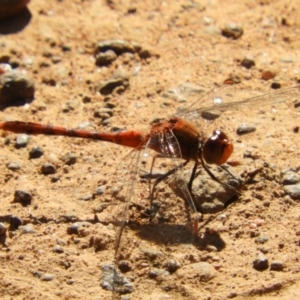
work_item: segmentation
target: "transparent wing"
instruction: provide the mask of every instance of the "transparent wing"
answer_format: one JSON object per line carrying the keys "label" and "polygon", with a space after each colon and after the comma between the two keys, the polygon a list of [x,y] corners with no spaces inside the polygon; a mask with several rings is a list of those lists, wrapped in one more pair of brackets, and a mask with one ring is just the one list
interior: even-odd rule
{"label": "transparent wing", "polygon": [[[300,122],[299,119],[299,108],[297,104],[300,99],[300,86],[279,90],[275,92],[248,98],[249,94],[245,91],[241,91],[236,87],[229,84],[224,84],[220,89],[213,90],[194,103],[186,110],[180,112],[176,115],[187,120],[188,120],[197,126],[201,132],[205,132],[206,135],[210,135],[215,129],[222,129],[234,144],[235,150],[231,160],[237,160],[241,161],[243,157],[248,156],[264,159],[268,162],[287,167],[294,167],[299,157],[299,137],[296,132]],[[207,103],[212,103],[208,107]],[[290,154],[289,159],[287,154]]]}

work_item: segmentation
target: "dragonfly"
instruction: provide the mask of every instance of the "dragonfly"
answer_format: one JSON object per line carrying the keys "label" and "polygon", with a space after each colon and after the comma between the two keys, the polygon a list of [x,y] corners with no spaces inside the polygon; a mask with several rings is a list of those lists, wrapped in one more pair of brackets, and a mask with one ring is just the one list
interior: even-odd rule
{"label": "dragonfly", "polygon": [[[0,122],[0,129],[15,133],[38,134],[98,140],[128,147],[133,149],[124,160],[118,172],[118,177],[122,183],[122,192],[120,197],[122,204],[115,215],[118,228],[115,246],[115,257],[121,260],[130,256],[130,250],[128,239],[124,238],[125,233],[125,226],[129,221],[129,212],[136,193],[136,184],[141,178],[156,179],[149,189],[150,208],[148,212],[151,220],[155,194],[155,189],[161,181],[171,178],[179,192],[191,209],[193,224],[193,233],[197,235],[199,217],[199,206],[196,206],[193,191],[193,183],[199,169],[203,169],[213,181],[224,184],[211,169],[213,165],[222,167],[233,155],[240,159],[245,157],[244,150],[258,152],[260,159],[267,158],[272,162],[276,161],[286,167],[295,165],[299,157],[300,147],[299,139],[292,130],[293,122],[299,121],[299,113],[300,85],[253,97],[239,97],[237,89],[232,80],[228,79],[219,87],[213,89],[198,99],[187,108],[180,111],[168,118],[157,120],[152,124],[148,132],[133,130],[128,130],[117,132],[94,132],[81,129],[70,129],[58,126],[28,122],[14,121]],[[155,177],[154,170],[157,160],[168,159],[168,171]],[[253,125],[251,132],[244,135],[237,134],[237,126]],[[183,179],[182,171],[188,164],[193,164],[188,180]],[[151,155],[148,174],[142,176],[144,162]],[[293,159],[288,160],[288,153]],[[129,254],[125,255],[126,249]]]}

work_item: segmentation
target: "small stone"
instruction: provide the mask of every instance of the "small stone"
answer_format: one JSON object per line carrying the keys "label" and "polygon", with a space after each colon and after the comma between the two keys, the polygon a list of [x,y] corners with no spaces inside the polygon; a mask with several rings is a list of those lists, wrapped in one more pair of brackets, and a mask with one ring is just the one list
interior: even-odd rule
{"label": "small stone", "polygon": [[60,254],[64,252],[63,248],[59,245],[55,245],[53,248],[53,252],[56,253]]}
{"label": "small stone", "polygon": [[165,269],[159,268],[152,268],[149,272],[148,276],[150,277],[148,278],[155,278],[163,276],[167,276],[169,275],[169,271],[168,273]]}
{"label": "small stone", "polygon": [[260,271],[265,270],[269,267],[269,263],[267,258],[262,256],[258,258],[253,261],[253,268]]}
{"label": "small stone", "polygon": [[[107,264],[103,266],[102,265],[101,285],[105,290],[114,291],[121,294],[131,293],[134,291],[134,287],[132,283],[125,277],[111,264]],[[115,283],[117,282],[118,284]]]}
{"label": "small stone", "polygon": [[18,202],[22,204],[24,206],[30,205],[31,204],[32,196],[30,193],[24,190],[16,190],[14,194],[14,202]]}
{"label": "small stone", "polygon": [[26,147],[29,141],[29,136],[26,134],[19,134],[16,139],[15,144],[15,148],[19,149],[20,148]]}
{"label": "small stone", "polygon": [[107,40],[99,42],[96,48],[96,53],[103,52],[107,52],[105,51],[111,50],[118,55],[120,55],[127,52],[133,53],[136,52],[134,45],[124,40],[118,39],[114,39],[112,40]]}
{"label": "small stone", "polygon": [[91,230],[88,228],[92,225],[88,222],[77,222],[75,223],[74,223],[67,228],[67,233],[70,234],[76,234],[81,237],[84,237],[90,234]]}
{"label": "small stone", "polygon": [[175,271],[181,267],[180,261],[179,263],[177,260],[173,259],[168,259],[163,263],[163,267],[167,269],[170,273],[174,273]]}
{"label": "small stone", "polygon": [[2,223],[0,223],[0,236],[6,236],[6,232],[7,230],[6,226]]}
{"label": "small stone", "polygon": [[21,234],[31,234],[35,233],[35,231],[32,225],[30,224],[28,224],[24,226],[19,226],[19,230],[21,231]]}
{"label": "small stone", "polygon": [[247,69],[251,69],[250,68],[255,66],[255,62],[253,58],[251,57],[250,57],[243,59],[243,61],[241,63],[241,65]]}
{"label": "small stone", "polygon": [[104,194],[105,190],[106,190],[106,186],[100,186],[96,188],[95,195],[99,195],[99,196],[103,194]]}
{"label": "small stone", "polygon": [[11,106],[20,106],[31,102],[34,98],[35,89],[33,80],[27,75],[23,72],[18,70],[13,70],[9,72],[6,72],[0,76],[0,109],[4,109]]}
{"label": "small stone", "polygon": [[20,164],[19,164],[15,162],[12,162],[7,164],[7,168],[10,170],[15,171],[19,170],[21,168]]}
{"label": "small stone", "polygon": [[300,182],[300,175],[293,171],[289,170],[282,174],[282,184],[285,185],[292,185],[297,183]]}
{"label": "small stone", "polygon": [[104,66],[108,65],[116,59],[117,57],[116,53],[112,50],[106,50],[108,51],[98,53],[95,58],[96,58],[96,65],[100,66]]}
{"label": "small stone", "polygon": [[262,79],[264,80],[268,80],[272,79],[277,75],[273,72],[268,70],[267,71],[263,71],[262,74]]}
{"label": "small stone", "polygon": [[65,154],[62,158],[63,162],[67,165],[72,165],[76,163],[77,159],[77,157],[75,153],[69,152]]}
{"label": "small stone", "polygon": [[75,281],[76,280],[70,279],[69,279],[65,282],[69,285],[72,285]]}
{"label": "small stone", "polygon": [[44,163],[41,168],[41,170],[42,174],[47,175],[51,174],[55,174],[56,172],[56,167],[52,164],[48,163]]}
{"label": "small stone", "polygon": [[236,131],[238,135],[248,134],[249,133],[254,132],[256,131],[256,127],[253,126],[248,124],[243,124],[239,126]]}
{"label": "small stone", "polygon": [[281,88],[281,84],[277,82],[273,82],[270,87],[273,89],[280,89]]}
{"label": "small stone", "polygon": [[48,273],[43,274],[40,278],[42,281],[50,281],[54,280],[56,276],[52,274]]}
{"label": "small stone", "polygon": [[285,264],[283,262],[279,261],[275,261],[271,263],[270,266],[270,270],[275,271],[281,271],[285,268]]}
{"label": "small stone", "polygon": [[10,230],[14,230],[19,229],[17,228],[23,224],[23,223],[22,219],[17,216],[13,215],[11,215],[9,219],[10,226]]}
{"label": "small stone", "polygon": [[259,244],[263,244],[267,242],[269,239],[267,236],[262,235],[258,237],[255,241],[255,242]]}
{"label": "small stone", "polygon": [[140,250],[145,256],[151,260],[154,260],[159,257],[163,256],[163,253],[161,251],[147,247],[143,247],[141,248],[140,249]]}
{"label": "small stone", "polygon": [[300,184],[294,184],[292,185],[285,185],[283,188],[286,194],[290,196],[292,199],[296,200],[300,200]]}
{"label": "small stone", "polygon": [[44,153],[42,149],[43,148],[38,147],[34,147],[30,150],[29,154],[29,158],[32,159],[40,158]]}
{"label": "small stone", "polygon": [[223,36],[228,38],[237,39],[241,37],[243,33],[243,28],[235,23],[230,23],[226,25],[225,26],[222,30],[221,28],[221,32]]}
{"label": "small stone", "polygon": [[119,78],[114,78],[100,83],[98,88],[97,88],[101,95],[108,95],[112,93],[115,89],[121,86],[125,88],[126,90],[129,86],[129,81],[128,77],[123,77]]}
{"label": "small stone", "polygon": [[59,56],[55,56],[57,55],[53,56],[52,55],[51,61],[56,64],[57,63],[61,62],[62,60],[63,59]]}
{"label": "small stone", "polygon": [[183,279],[184,281],[184,278],[188,278],[189,280],[194,278],[204,282],[208,282],[216,276],[216,271],[214,267],[208,263],[206,262],[198,262],[200,263],[195,263],[187,265],[179,269],[178,269],[176,273],[178,277]]}

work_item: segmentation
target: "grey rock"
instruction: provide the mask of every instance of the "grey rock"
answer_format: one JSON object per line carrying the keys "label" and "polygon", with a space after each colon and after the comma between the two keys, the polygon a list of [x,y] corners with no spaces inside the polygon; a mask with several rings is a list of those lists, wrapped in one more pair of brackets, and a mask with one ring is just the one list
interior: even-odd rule
{"label": "grey rock", "polygon": [[42,174],[47,175],[51,174],[55,174],[56,172],[56,168],[53,164],[49,163],[44,163],[41,168],[41,170]]}
{"label": "grey rock", "polygon": [[228,38],[237,39],[241,37],[243,33],[243,28],[237,24],[235,23],[230,23],[226,25],[221,30],[221,32],[223,36]]}
{"label": "grey rock", "polygon": [[35,230],[31,224],[28,224],[24,226],[19,226],[19,230],[21,231],[21,234],[31,234],[35,233]]}
{"label": "grey rock", "polygon": [[40,279],[43,281],[50,281],[54,280],[56,276],[52,274],[48,273],[44,273],[46,274],[41,275]]}
{"label": "grey rock", "polygon": [[114,265],[110,264],[105,264],[107,265],[102,266],[101,283],[100,283],[103,289],[111,291],[114,291],[121,294],[130,293],[134,292],[134,287],[132,283],[126,278],[116,269]]}
{"label": "grey rock", "polygon": [[25,73],[18,70],[13,70],[10,72],[6,72],[0,76],[0,110],[12,106],[20,106],[26,103],[30,103],[34,98],[35,88],[33,80],[27,75]]}
{"label": "grey rock", "polygon": [[270,266],[270,270],[275,271],[282,271],[285,267],[285,263],[280,261],[275,261],[271,263]]}
{"label": "grey rock", "polygon": [[24,206],[30,205],[32,200],[32,196],[28,191],[24,190],[16,190],[14,194],[14,202],[18,202],[22,204]]}
{"label": "grey rock", "polygon": [[108,51],[98,53],[95,58],[96,58],[96,65],[100,66],[104,66],[108,65],[116,59],[117,57],[116,53],[112,50],[106,50]]}
{"label": "grey rock", "polygon": [[40,158],[44,153],[42,149],[43,148],[38,147],[34,147],[30,150],[29,154],[29,158],[32,159]]}
{"label": "grey rock", "polygon": [[300,200],[300,184],[296,184],[292,185],[287,185],[283,187],[284,190],[286,194],[290,196],[292,199],[296,200]]}
{"label": "grey rock", "polygon": [[62,157],[62,161],[67,165],[72,165],[76,163],[77,159],[77,157],[75,153],[69,152],[67,153]]}
{"label": "grey rock", "polygon": [[256,131],[256,127],[248,124],[243,124],[239,126],[238,127],[236,131],[238,135],[248,134],[249,133],[254,132]]}
{"label": "grey rock", "polygon": [[96,53],[103,52],[110,50],[114,51],[117,55],[120,55],[127,52],[133,53],[136,52],[137,48],[132,44],[124,40],[118,39],[113,39],[111,40],[107,40],[99,42],[96,48]]}
{"label": "grey rock", "polygon": [[53,248],[53,252],[56,253],[60,254],[64,252],[63,248],[59,245],[55,245]]}
{"label": "grey rock", "polygon": [[19,170],[21,168],[20,164],[15,162],[12,162],[7,164],[7,168],[10,170],[15,171]]}
{"label": "grey rock", "polygon": [[13,215],[11,215],[9,219],[10,226],[10,230],[14,230],[19,229],[17,228],[23,224],[23,223],[22,219],[17,216]]}
{"label": "grey rock", "polygon": [[91,223],[87,222],[78,222],[74,223],[67,228],[67,233],[70,234],[77,234],[79,236],[84,237],[90,234],[91,230],[89,228],[91,225]]}
{"label": "grey rock", "polygon": [[26,134],[19,134],[16,139],[15,144],[15,148],[19,149],[20,148],[26,147],[29,141],[30,137]]}
{"label": "grey rock", "polygon": [[282,174],[282,184],[285,185],[292,185],[297,183],[300,182],[300,175],[293,171],[289,170]]}
{"label": "grey rock", "polygon": [[269,265],[268,259],[266,257],[262,256],[259,257],[253,261],[253,268],[260,271],[268,269]]}
{"label": "grey rock", "polygon": [[174,273],[175,271],[181,267],[181,266],[180,262],[174,259],[167,259],[167,260],[163,262],[163,267],[167,269],[170,273]]}
{"label": "grey rock", "polygon": [[200,262],[196,263],[184,266],[178,270],[177,271],[176,273],[179,278],[189,278],[189,280],[192,278],[196,278],[200,281],[207,282],[214,278],[215,277],[217,273],[213,266],[206,262]]}
{"label": "grey rock", "polygon": [[110,94],[117,88],[123,87],[125,91],[129,86],[129,78],[127,77],[121,77],[119,78],[113,78],[106,81],[101,82],[98,87],[97,90],[103,95],[108,95]]}

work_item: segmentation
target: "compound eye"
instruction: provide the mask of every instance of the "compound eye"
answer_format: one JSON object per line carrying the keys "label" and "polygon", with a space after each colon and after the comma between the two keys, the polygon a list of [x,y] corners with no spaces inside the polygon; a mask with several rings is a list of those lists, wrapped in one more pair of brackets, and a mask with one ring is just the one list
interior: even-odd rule
{"label": "compound eye", "polygon": [[225,163],[233,152],[233,143],[229,142],[227,137],[226,134],[219,130],[215,130],[212,135],[204,142],[202,152],[203,158],[207,164],[212,164],[221,165]]}

